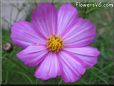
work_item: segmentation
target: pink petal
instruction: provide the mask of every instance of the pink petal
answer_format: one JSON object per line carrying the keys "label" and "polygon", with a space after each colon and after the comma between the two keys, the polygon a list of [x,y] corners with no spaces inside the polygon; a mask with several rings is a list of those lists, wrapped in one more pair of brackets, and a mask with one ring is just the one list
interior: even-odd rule
{"label": "pink petal", "polygon": [[62,79],[66,82],[74,82],[80,79],[80,76],[84,74],[85,70],[84,66],[77,60],[76,61],[75,57],[73,57],[69,54],[63,51],[63,52],[60,53],[60,59],[63,71],[62,69]]}
{"label": "pink petal", "polygon": [[23,62],[25,62],[23,63],[29,66],[36,66],[44,59],[48,52],[46,48],[47,47],[41,46],[30,46],[28,47],[17,54],[17,57]]}
{"label": "pink petal", "polygon": [[60,68],[58,58],[56,54],[50,52],[45,59],[37,69],[35,73],[35,77],[38,78],[45,80],[49,79],[50,78],[54,78],[58,76],[59,74],[60,76]]}
{"label": "pink petal", "polygon": [[43,4],[39,4],[39,6],[33,11],[32,16],[32,23],[34,24],[35,28],[35,30],[46,38],[50,35],[52,35],[56,33],[57,25],[57,10],[56,9],[52,4],[48,3],[41,3]]}
{"label": "pink petal", "polygon": [[57,19],[58,26],[57,33],[60,37],[61,36],[65,33],[67,32],[65,31],[69,31],[71,27],[74,23],[78,16],[78,14],[77,9],[70,4],[63,4],[60,8],[58,12],[58,21]]}
{"label": "pink petal", "polygon": [[[20,47],[24,48],[30,45],[36,45],[41,43],[42,44],[43,44],[45,40],[38,35],[33,29],[32,24],[29,23],[25,21],[20,21],[22,22],[18,22],[13,25],[11,31],[11,38],[15,44],[19,45]],[[39,40],[41,41],[38,41]]]}
{"label": "pink petal", "polygon": [[96,28],[94,24],[91,22],[85,19],[79,18],[76,22],[76,24],[67,32],[66,33],[63,37],[65,45],[65,46],[70,47],[72,46],[79,47],[85,46],[91,43],[95,37],[96,33],[95,27]]}
{"label": "pink petal", "polygon": [[81,60],[87,67],[91,67],[95,65],[97,62],[99,54],[99,50],[98,52],[97,48],[88,47],[87,45],[87,47],[75,48],[64,48],[64,50],[69,52],[73,54],[76,58]]}

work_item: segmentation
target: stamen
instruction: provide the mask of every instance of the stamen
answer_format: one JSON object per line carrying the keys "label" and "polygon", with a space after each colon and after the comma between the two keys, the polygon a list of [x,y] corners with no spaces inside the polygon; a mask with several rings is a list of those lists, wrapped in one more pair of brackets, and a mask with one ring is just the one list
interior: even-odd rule
{"label": "stamen", "polygon": [[63,42],[62,39],[54,35],[52,36],[50,36],[48,40],[47,45],[48,49],[53,52],[57,52],[61,50],[63,46]]}

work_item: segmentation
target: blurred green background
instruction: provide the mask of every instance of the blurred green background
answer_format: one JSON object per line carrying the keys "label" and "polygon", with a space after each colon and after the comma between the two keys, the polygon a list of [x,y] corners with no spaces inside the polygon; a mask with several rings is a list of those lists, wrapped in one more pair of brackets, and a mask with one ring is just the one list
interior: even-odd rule
{"label": "blurred green background", "polygon": [[[69,83],[74,85],[77,84],[114,84],[114,19],[113,8],[109,8],[89,7],[90,8],[84,7],[77,7],[79,14],[82,17],[90,20],[96,24],[97,34],[96,41],[91,45],[98,48],[100,52],[100,56],[97,64],[92,68],[88,69],[84,75],[83,75],[79,81],[73,83]],[[37,80],[34,76],[34,72],[35,68],[34,67],[30,67],[32,68],[26,66],[16,57],[16,53],[18,53],[22,49],[18,47],[13,44],[13,49],[11,52],[7,52],[3,50],[2,53],[2,84],[59,84],[57,85],[64,84],[69,84],[63,82],[60,77],[56,78],[57,79],[52,79],[45,81],[38,79]],[[12,28],[2,28],[2,45],[4,45],[8,42],[12,42],[10,38],[10,29]],[[57,7],[58,7],[63,3],[52,3]],[[27,20],[31,20],[30,17],[32,16],[28,16],[27,19]],[[76,3],[72,3],[73,6],[76,7],[75,4]],[[37,3],[35,3],[35,6],[37,6]]]}

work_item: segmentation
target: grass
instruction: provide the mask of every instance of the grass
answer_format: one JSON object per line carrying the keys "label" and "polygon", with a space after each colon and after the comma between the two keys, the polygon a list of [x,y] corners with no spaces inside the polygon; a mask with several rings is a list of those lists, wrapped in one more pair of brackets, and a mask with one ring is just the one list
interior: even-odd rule
{"label": "grass", "polygon": [[[105,84],[109,85],[110,84],[114,84],[114,52],[114,38],[113,40],[114,35],[114,31],[113,24],[114,20],[112,9],[101,9],[99,10],[94,8],[94,11],[90,12],[93,8],[89,8],[86,10],[89,15],[85,14],[84,16],[83,14],[85,10],[82,10],[82,8],[78,8],[79,13],[81,16],[82,17],[86,18],[92,21],[96,24],[97,29],[97,33],[96,42],[92,44],[92,46],[97,47],[100,51],[100,56],[97,64],[92,68],[88,69],[84,75],[83,75],[79,81],[73,83],[69,83],[75,85],[76,84]],[[2,74],[2,84],[59,84],[57,85],[64,84],[68,84],[68,83],[64,83],[59,77],[55,79],[51,79],[46,81],[43,81],[39,79],[36,79],[34,76],[33,77],[35,68],[33,67],[31,68],[24,65],[20,60],[16,58],[16,53],[18,53],[22,49],[14,45],[13,46],[13,50],[10,52],[2,51],[2,65],[3,69]],[[3,45],[7,42],[11,42],[10,37],[10,29],[8,30],[2,29],[2,45]]]}

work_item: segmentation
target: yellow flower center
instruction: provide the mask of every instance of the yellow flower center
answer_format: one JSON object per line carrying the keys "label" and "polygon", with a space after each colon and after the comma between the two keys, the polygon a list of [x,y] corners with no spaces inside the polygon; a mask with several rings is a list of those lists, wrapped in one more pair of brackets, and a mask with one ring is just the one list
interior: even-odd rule
{"label": "yellow flower center", "polygon": [[48,40],[47,46],[49,50],[53,52],[57,52],[61,50],[63,46],[63,42],[62,39],[54,35],[52,36],[50,36]]}

